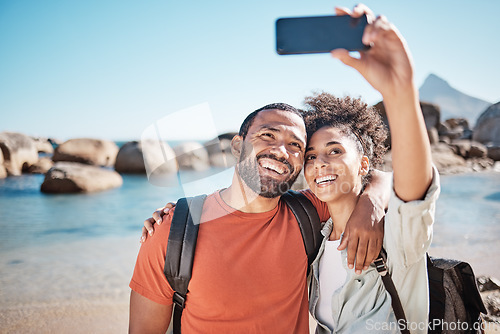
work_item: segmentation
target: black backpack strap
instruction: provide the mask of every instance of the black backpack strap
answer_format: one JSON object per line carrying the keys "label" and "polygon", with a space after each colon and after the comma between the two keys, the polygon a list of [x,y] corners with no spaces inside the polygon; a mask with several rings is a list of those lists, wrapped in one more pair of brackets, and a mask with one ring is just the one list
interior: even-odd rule
{"label": "black backpack strap", "polygon": [[[374,262],[377,270],[381,276],[384,286],[391,296],[391,301],[393,310],[397,319],[397,322],[400,327],[401,334],[410,334],[407,324],[407,320],[398,294],[392,279],[391,275],[388,270],[386,263],[387,259],[386,251],[382,248],[381,252],[377,258]],[[400,326],[403,325],[403,327]]]}
{"label": "black backpack strap", "polygon": [[174,291],[173,300],[174,304],[173,317],[173,330],[175,334],[181,334],[181,318],[188,289],[188,285],[191,278],[194,256],[199,227],[203,205],[206,195],[202,195],[194,197],[179,199],[176,205],[173,218],[171,224],[168,242],[164,269],[164,273],[171,287]]}
{"label": "black backpack strap", "polygon": [[434,263],[428,253],[427,255],[427,267],[429,290],[429,324],[434,324],[429,329],[429,334],[440,334],[442,331],[442,323],[444,318],[446,297],[443,281],[444,277],[444,270],[434,265]]}
{"label": "black backpack strap", "polygon": [[316,209],[312,202],[302,193],[291,190],[281,196],[282,198],[294,214],[298,222],[307,256],[308,258],[308,266],[307,273],[309,275],[310,267],[317,255],[323,238],[321,234],[321,222]]}

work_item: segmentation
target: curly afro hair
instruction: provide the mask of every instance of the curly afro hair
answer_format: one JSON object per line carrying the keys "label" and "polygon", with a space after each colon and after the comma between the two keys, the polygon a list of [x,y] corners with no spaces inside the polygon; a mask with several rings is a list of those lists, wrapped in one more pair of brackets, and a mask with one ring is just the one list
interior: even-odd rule
{"label": "curly afro hair", "polygon": [[364,187],[371,180],[371,171],[382,163],[386,148],[383,144],[387,137],[387,130],[383,122],[381,117],[375,108],[369,106],[360,99],[349,97],[339,98],[325,92],[321,92],[305,98],[305,110],[302,110],[303,115],[306,126],[307,136],[309,140],[314,133],[325,126],[339,128],[345,135],[354,135],[360,154],[367,156],[370,162],[370,171],[367,176],[362,179]]}

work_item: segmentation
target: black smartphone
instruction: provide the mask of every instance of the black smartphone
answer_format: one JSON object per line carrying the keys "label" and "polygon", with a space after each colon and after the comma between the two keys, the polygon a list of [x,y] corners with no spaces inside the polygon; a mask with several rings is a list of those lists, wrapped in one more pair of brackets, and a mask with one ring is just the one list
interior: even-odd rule
{"label": "black smartphone", "polygon": [[342,48],[351,51],[363,51],[370,48],[362,43],[362,37],[367,21],[366,14],[359,18],[353,18],[347,15],[343,16],[323,16],[301,17],[279,18],[276,22],[276,47],[277,53],[281,55],[294,54],[327,53],[336,48]]}

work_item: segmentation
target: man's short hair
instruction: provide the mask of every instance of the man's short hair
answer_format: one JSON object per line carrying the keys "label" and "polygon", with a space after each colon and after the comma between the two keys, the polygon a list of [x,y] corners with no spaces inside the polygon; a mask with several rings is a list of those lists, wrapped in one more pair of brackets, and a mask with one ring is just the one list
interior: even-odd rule
{"label": "man's short hair", "polygon": [[249,129],[252,124],[254,119],[260,111],[276,109],[291,112],[303,118],[302,114],[299,110],[292,106],[285,103],[272,103],[274,104],[269,104],[256,110],[249,114],[243,122],[240,128],[239,132],[239,136],[245,139]]}

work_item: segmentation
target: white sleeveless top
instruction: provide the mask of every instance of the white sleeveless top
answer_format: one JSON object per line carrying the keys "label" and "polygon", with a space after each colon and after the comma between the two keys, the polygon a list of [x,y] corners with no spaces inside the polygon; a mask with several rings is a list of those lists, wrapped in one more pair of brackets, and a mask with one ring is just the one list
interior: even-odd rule
{"label": "white sleeveless top", "polygon": [[342,266],[341,251],[337,250],[337,248],[340,244],[340,240],[335,240],[333,241],[327,240],[325,245],[324,252],[319,262],[319,297],[316,309],[316,315],[318,319],[332,330],[334,327],[334,321],[332,317],[332,298],[335,291],[344,285],[346,279],[347,273],[343,265]]}

